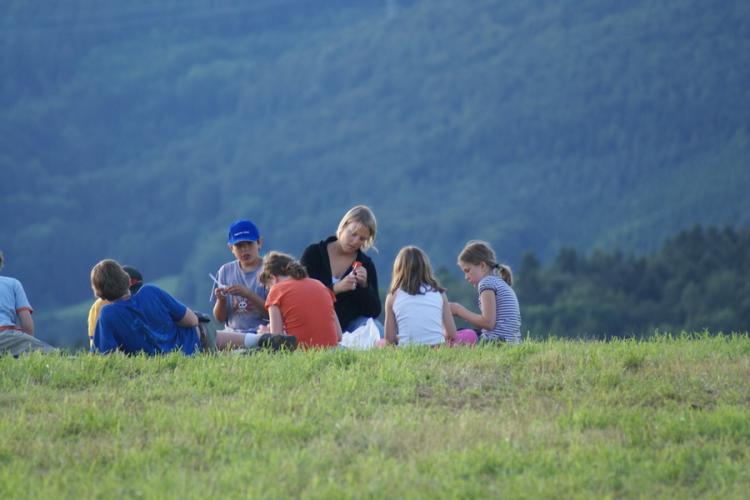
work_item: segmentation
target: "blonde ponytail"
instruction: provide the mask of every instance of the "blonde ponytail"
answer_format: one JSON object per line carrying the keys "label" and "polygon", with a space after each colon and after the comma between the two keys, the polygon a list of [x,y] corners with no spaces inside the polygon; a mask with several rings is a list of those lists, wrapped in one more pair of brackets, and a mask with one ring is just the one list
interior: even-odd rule
{"label": "blonde ponytail", "polygon": [[503,264],[498,264],[498,274],[508,285],[512,287],[513,283],[513,279],[512,272],[510,266]]}

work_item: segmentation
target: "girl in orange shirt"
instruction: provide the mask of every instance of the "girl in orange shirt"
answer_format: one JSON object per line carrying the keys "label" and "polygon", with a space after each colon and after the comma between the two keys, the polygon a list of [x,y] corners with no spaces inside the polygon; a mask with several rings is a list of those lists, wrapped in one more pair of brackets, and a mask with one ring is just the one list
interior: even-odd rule
{"label": "girl in orange shirt", "polygon": [[258,278],[266,287],[270,288],[265,304],[270,320],[269,333],[292,335],[296,337],[300,346],[309,347],[336,347],[341,339],[341,328],[334,308],[335,294],[318,280],[309,278],[304,267],[291,256],[278,252],[270,252],[265,256],[262,271]]}

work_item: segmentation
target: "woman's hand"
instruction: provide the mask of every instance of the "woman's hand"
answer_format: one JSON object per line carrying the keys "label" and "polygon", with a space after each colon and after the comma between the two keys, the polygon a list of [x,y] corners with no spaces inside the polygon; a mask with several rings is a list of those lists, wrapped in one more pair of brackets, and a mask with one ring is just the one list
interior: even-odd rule
{"label": "woman's hand", "polygon": [[367,270],[364,266],[356,262],[351,273],[355,276],[356,282],[358,287],[363,288],[368,285],[367,278],[368,275]]}
{"label": "woman's hand", "polygon": [[357,285],[357,279],[354,274],[354,272],[350,272],[337,283],[333,287],[333,291],[337,294],[351,291],[356,289]]}

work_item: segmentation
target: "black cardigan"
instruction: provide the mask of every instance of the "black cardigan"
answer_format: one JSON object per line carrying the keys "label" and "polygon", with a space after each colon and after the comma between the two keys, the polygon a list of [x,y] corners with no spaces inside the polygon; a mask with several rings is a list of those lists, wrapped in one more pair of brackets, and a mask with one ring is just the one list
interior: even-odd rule
{"label": "black cardigan", "polygon": [[[360,261],[367,270],[368,278],[368,287],[358,287],[354,290],[340,293],[336,295],[335,309],[343,331],[351,321],[360,316],[376,318],[381,314],[381,303],[378,288],[377,275],[374,264],[370,258],[360,250],[357,254],[356,260]],[[330,261],[327,249],[328,244],[338,239],[334,235],[327,239],[308,246],[304,251],[301,258],[301,262],[307,270],[309,276],[320,281],[329,288],[333,289]]]}

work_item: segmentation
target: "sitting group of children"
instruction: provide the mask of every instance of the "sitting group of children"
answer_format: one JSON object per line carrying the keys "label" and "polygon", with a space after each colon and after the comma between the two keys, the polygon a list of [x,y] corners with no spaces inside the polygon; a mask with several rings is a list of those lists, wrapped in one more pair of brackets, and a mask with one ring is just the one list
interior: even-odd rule
{"label": "sitting group of children", "polygon": [[[358,206],[348,211],[340,223],[336,235],[308,246],[300,262],[290,255],[274,251],[261,256],[263,240],[256,225],[248,220],[238,220],[230,226],[227,244],[235,259],[221,266],[216,275],[211,293],[214,318],[225,326],[216,332],[217,349],[277,347],[331,348],[339,345],[343,331],[352,331],[381,313],[375,265],[364,252],[372,246],[377,228],[374,215],[368,207]],[[395,259],[391,282],[385,302],[385,324],[376,323],[387,346],[475,344],[478,340],[520,343],[520,311],[513,288],[510,268],[497,263],[493,249],[484,241],[469,241],[459,256],[458,263],[466,278],[478,291],[479,314],[459,304],[449,302],[444,289],[435,277],[427,255],[414,245],[402,248]],[[202,349],[196,314],[153,285],[146,285],[135,294],[129,287],[141,278],[110,259],[96,265],[92,273],[92,286],[97,296],[114,304],[103,308],[93,330],[93,349],[102,352],[115,351],[157,353],[179,349],[187,355]],[[457,331],[454,315],[476,328]]]}
{"label": "sitting group of children", "polygon": [[[349,210],[341,220],[335,235],[306,247],[300,262],[288,254],[273,251],[261,256],[263,241],[257,227],[250,220],[240,220],[230,226],[227,244],[235,259],[218,270],[211,293],[214,318],[224,326],[216,332],[215,345],[220,350],[236,348],[331,348],[339,345],[343,331],[351,332],[381,314],[375,265],[365,252],[373,245],[377,227],[375,216],[368,207],[359,205]],[[487,242],[469,241],[458,257],[458,264],[467,279],[478,291],[479,314],[459,304],[449,302],[444,289],[435,277],[427,255],[415,246],[402,247],[394,262],[391,282],[385,301],[385,325],[375,320],[384,344],[401,346],[473,344],[479,341],[517,343],[521,341],[519,305],[513,290],[511,268],[497,263],[494,252]],[[178,350],[189,355],[212,346],[200,325],[199,315],[156,286],[142,283],[142,275],[135,269],[107,259],[96,264],[91,271],[91,287],[98,298],[89,314],[90,350],[103,353],[115,352],[157,354]],[[475,328],[457,331],[454,316],[458,316]]]}

